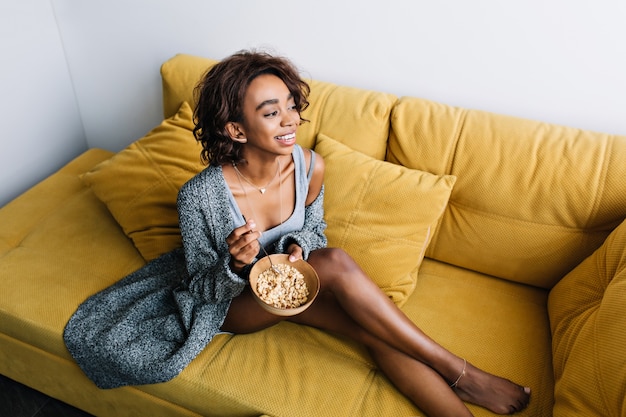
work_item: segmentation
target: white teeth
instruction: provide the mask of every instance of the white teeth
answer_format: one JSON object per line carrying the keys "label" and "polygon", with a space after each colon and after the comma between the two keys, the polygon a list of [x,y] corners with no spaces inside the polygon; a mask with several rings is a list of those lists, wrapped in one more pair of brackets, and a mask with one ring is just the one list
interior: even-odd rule
{"label": "white teeth", "polygon": [[280,140],[289,140],[295,138],[295,133],[293,133],[286,135],[282,136],[278,136],[277,139]]}

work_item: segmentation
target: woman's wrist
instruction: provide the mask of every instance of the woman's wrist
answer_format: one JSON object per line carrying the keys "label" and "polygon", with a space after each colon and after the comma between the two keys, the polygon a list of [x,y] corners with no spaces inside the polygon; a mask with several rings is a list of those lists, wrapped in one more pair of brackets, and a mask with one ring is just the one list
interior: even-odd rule
{"label": "woman's wrist", "polygon": [[233,259],[230,260],[229,266],[232,272],[239,276],[245,279],[248,275],[253,263],[245,264],[241,262],[239,262]]}

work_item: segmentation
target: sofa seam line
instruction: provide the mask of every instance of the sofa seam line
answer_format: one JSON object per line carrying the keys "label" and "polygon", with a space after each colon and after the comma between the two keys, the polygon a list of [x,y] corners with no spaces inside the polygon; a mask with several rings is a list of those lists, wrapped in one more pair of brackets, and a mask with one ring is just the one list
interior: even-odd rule
{"label": "sofa seam line", "polygon": [[446,170],[449,175],[455,175],[452,172],[456,159],[458,153],[458,149],[461,137],[463,135],[465,128],[467,119],[469,114],[469,110],[463,109],[460,117],[458,123],[458,128],[456,131],[453,148],[451,152],[451,157],[448,162]]}
{"label": "sofa seam line", "polygon": [[589,214],[587,221],[585,222],[585,226],[589,226],[590,221],[596,218],[600,207],[602,198],[601,198],[604,194],[606,186],[606,180],[608,175],[609,169],[609,159],[606,157],[611,155],[614,143],[614,140],[608,140],[604,148],[602,171],[601,179],[594,189],[596,190],[594,202],[592,209]]}

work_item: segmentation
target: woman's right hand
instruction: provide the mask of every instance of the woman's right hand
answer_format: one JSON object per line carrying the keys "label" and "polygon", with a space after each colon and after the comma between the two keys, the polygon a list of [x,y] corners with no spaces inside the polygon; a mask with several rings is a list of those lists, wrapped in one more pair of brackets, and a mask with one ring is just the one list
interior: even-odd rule
{"label": "woman's right hand", "polygon": [[226,242],[229,248],[229,252],[231,256],[231,261],[230,265],[232,270],[236,273],[240,273],[246,265],[250,264],[258,254],[260,249],[260,245],[257,239],[261,236],[260,232],[255,230],[256,225],[253,219],[248,219],[246,223],[242,226],[234,229],[226,238]]}

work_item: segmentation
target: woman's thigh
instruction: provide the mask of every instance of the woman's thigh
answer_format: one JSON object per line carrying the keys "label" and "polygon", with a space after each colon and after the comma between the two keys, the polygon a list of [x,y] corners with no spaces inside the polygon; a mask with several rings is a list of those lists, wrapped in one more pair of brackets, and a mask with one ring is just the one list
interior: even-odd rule
{"label": "woman's thigh", "polygon": [[[251,289],[248,285],[241,294],[233,299],[221,330],[234,333],[250,333],[267,328],[289,318],[274,315],[263,309],[254,298]],[[337,280],[345,280],[352,279],[348,276],[365,276],[361,273],[354,274],[354,272],[361,272],[360,269],[347,253],[340,249],[330,248],[324,248],[311,252],[309,260],[318,273],[321,285],[320,292],[324,293],[328,291],[332,292],[343,285],[338,285]],[[321,296],[313,303],[315,308],[309,308],[313,311],[319,311],[321,304],[323,309],[328,309],[329,313],[338,311],[334,308],[330,308],[327,297]],[[292,321],[299,322],[298,318],[292,318]],[[322,314],[324,318],[328,314]]]}
{"label": "woman's thigh", "polygon": [[221,330],[238,334],[249,333],[261,330],[272,326],[283,320],[283,317],[274,315],[263,309],[253,297],[250,286],[246,286],[243,292],[232,300],[227,315],[223,324]]}

